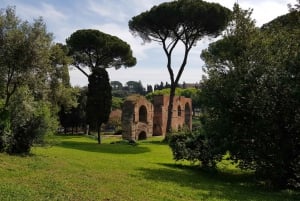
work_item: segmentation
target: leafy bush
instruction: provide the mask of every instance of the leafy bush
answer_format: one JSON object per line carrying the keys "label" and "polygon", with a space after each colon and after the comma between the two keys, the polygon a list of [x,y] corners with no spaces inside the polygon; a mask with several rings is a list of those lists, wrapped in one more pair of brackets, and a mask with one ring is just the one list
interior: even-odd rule
{"label": "leafy bush", "polygon": [[30,149],[33,144],[34,141],[38,135],[38,131],[39,127],[42,123],[41,124],[42,119],[40,118],[34,118],[30,120],[24,125],[16,125],[13,130],[7,137],[7,143],[6,152],[10,154],[20,154],[24,153],[26,154],[30,152]]}
{"label": "leafy bush", "polygon": [[3,152],[5,149],[5,137],[9,132],[10,134],[10,128],[9,115],[8,111],[4,109],[1,109],[0,112],[0,152]]}
{"label": "leafy bush", "polygon": [[24,153],[26,154],[30,152],[30,149],[34,142],[42,142],[44,135],[52,133],[56,130],[57,126],[57,121],[52,115],[50,109],[50,105],[46,102],[40,102],[34,101],[34,99],[27,87],[23,87],[18,89],[15,95],[11,99],[11,103],[7,110],[1,113],[1,117],[0,128],[2,136],[1,137],[1,144],[2,150],[10,154],[17,154]]}
{"label": "leafy bush", "polygon": [[187,130],[187,132],[175,134],[169,136],[169,146],[171,147],[173,154],[173,156],[176,161],[181,160],[189,160],[187,161],[195,162],[200,161],[203,167],[214,167],[215,165],[215,159],[213,155],[210,147],[209,142],[205,135],[201,134],[201,132],[196,133],[188,132]]}

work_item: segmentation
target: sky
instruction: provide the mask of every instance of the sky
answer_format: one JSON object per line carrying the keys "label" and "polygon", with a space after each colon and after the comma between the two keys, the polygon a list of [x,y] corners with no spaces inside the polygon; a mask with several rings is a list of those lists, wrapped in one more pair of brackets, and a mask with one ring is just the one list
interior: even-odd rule
{"label": "sky", "polygon": [[[166,57],[163,51],[162,46],[155,42],[145,43],[138,37],[133,36],[130,32],[128,27],[128,23],[131,18],[139,14],[152,8],[153,6],[171,0],[0,0],[1,9],[10,6],[16,6],[16,13],[21,19],[31,22],[39,17],[42,17],[47,27],[48,32],[54,33],[54,41],[65,44],[65,40],[75,31],[81,29],[96,29],[111,35],[116,36],[128,43],[133,51],[133,55],[137,58],[137,62],[136,66],[129,68],[123,68],[116,70],[112,68],[108,70],[111,81],[119,81],[125,85],[127,81],[140,81],[144,86],[158,84],[162,81],[170,83],[169,75],[166,66]],[[287,4],[295,4],[297,0],[205,0],[208,2],[216,2],[232,10],[233,4],[237,1],[243,9],[253,8],[252,18],[256,20],[256,25],[260,26],[270,21],[275,18],[288,12]],[[189,55],[187,65],[181,77],[180,83],[199,83],[204,75],[202,68],[204,64],[200,57],[201,51],[207,47],[214,39],[203,38],[192,50]],[[86,86],[89,80],[80,72],[74,68],[70,68],[71,85],[76,86]],[[178,69],[183,53],[179,47],[175,50],[173,67],[176,76]]]}

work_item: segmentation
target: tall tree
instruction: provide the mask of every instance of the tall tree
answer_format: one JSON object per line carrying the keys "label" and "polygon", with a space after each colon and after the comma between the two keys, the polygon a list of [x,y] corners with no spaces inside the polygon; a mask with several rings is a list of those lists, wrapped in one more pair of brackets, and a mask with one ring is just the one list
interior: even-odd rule
{"label": "tall tree", "polygon": [[[169,74],[171,83],[170,94],[170,99],[168,107],[167,133],[171,133],[171,128],[173,101],[176,87],[185,68],[190,50],[201,39],[205,36],[217,36],[226,26],[230,17],[230,10],[221,6],[221,5],[214,3],[208,3],[201,0],[179,0],[177,1],[167,2],[153,7],[148,11],[142,13],[132,18],[129,22],[129,27],[133,34],[140,36],[145,42],[155,41],[162,44],[164,52],[167,58],[167,67]],[[174,72],[174,66],[172,66],[172,55],[175,48],[179,43],[183,44],[184,53],[183,54],[182,62],[176,75]]]}
{"label": "tall tree", "polygon": [[300,95],[299,74],[299,26],[291,26],[297,22],[281,23],[289,18],[290,14],[284,17],[280,17],[260,29],[256,28],[254,22],[251,18],[251,11],[245,11],[234,5],[234,21],[224,38],[210,45],[208,49],[201,54],[206,63],[206,67],[209,77],[204,83],[202,89],[202,97],[208,115],[204,128],[213,146],[214,154],[223,154],[228,150],[233,159],[239,162],[239,167],[253,169],[259,177],[270,181],[273,185],[284,188],[289,186],[298,187],[300,182],[299,131]]}
{"label": "tall tree", "polygon": [[16,15],[14,7],[9,7],[5,10],[0,10],[0,56],[1,82],[3,83],[5,104],[4,107],[8,107],[12,95],[16,92],[17,88],[23,85],[30,85],[30,88],[35,92],[35,96],[43,97],[45,95],[43,89],[45,86],[47,78],[47,73],[49,70],[49,50],[52,40],[52,35],[46,31],[46,27],[41,18],[36,20],[31,24],[25,21],[20,20]]}
{"label": "tall tree", "polygon": [[[117,37],[109,35],[97,30],[87,29],[89,30],[78,30],[71,35],[66,41],[68,48],[69,46],[70,54],[73,58],[73,65],[89,78],[89,81],[93,81],[93,83],[90,83],[88,91],[88,99],[99,98],[101,91],[94,90],[90,92],[90,90],[99,88],[103,90],[103,98],[107,98],[107,100],[101,102],[111,102],[112,98],[110,92],[106,94],[106,91],[110,91],[111,87],[109,81],[108,75],[105,69],[108,68],[113,67],[117,69],[121,68],[122,66],[127,67],[133,67],[136,63],[136,58],[132,54],[131,48],[128,44]],[[110,104],[103,104],[101,105],[97,104],[93,105],[93,110],[87,110],[87,116],[94,116],[95,112],[99,111],[99,113],[104,112],[112,108],[104,108],[112,105]],[[106,113],[101,114],[97,114],[101,117],[97,125],[101,125],[105,121]],[[84,71],[84,67],[88,67],[92,74],[90,75]],[[98,143],[100,141],[100,137],[98,133]],[[103,86],[95,86],[95,84],[100,84]],[[104,74],[107,74],[107,79],[105,78]],[[96,106],[100,107],[97,109],[94,108]],[[103,81],[97,80],[103,78]],[[98,127],[98,132],[101,130]],[[97,93],[94,96],[93,93]],[[90,112],[93,114],[88,114]],[[107,89],[103,88],[107,87]]]}
{"label": "tall tree", "polygon": [[66,112],[70,110],[72,107],[76,107],[77,103],[77,96],[79,92],[79,88],[72,88],[70,82],[69,70],[68,69],[72,61],[70,57],[67,57],[68,51],[66,46],[58,43],[53,45],[50,50],[50,62],[51,66],[49,76],[50,76],[49,87],[49,92],[48,97],[53,106],[53,110],[57,113],[59,108],[63,107]]}
{"label": "tall tree", "polygon": [[9,7],[0,11],[0,72],[1,70],[0,81],[1,101],[3,104],[0,109],[0,136],[2,143],[2,150],[11,153],[28,153],[33,142],[47,133],[56,129],[57,125],[56,119],[53,117],[47,97],[48,93],[51,70],[50,51],[52,44],[52,34],[47,32],[46,26],[41,17],[35,20],[31,23],[22,20],[17,17],[14,7]]}
{"label": "tall tree", "polygon": [[101,141],[101,135],[100,137],[101,126],[103,123],[107,123],[111,109],[112,103],[111,87],[109,83],[109,79],[108,74],[106,70],[101,68],[97,68],[99,69],[94,69],[92,74],[89,77],[88,91],[87,98],[87,121],[91,126],[92,127],[97,128],[98,136],[98,142],[100,145]]}
{"label": "tall tree", "polygon": [[92,73],[94,69],[103,68],[108,68],[113,67],[117,69],[121,68],[122,66],[127,67],[133,67],[136,63],[136,59],[132,56],[132,52],[128,44],[117,37],[109,35],[97,30],[87,29],[88,30],[83,30],[78,30],[71,35],[66,41],[68,48],[69,46],[70,53],[73,58],[73,65],[85,75],[88,77],[90,75],[83,70],[86,67],[88,67]]}

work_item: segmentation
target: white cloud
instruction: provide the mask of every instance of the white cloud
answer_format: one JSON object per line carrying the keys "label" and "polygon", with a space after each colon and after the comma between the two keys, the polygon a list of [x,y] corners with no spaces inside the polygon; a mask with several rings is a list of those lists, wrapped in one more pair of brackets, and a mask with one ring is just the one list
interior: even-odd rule
{"label": "white cloud", "polygon": [[[64,43],[66,38],[79,29],[98,29],[106,33],[116,36],[129,43],[138,62],[136,66],[132,68],[119,70],[109,69],[111,80],[119,80],[124,83],[131,80],[141,80],[143,84],[153,84],[162,81],[169,81],[169,76],[166,67],[166,57],[161,46],[155,42],[149,43],[142,45],[142,41],[139,37],[135,37],[129,32],[128,21],[133,17],[145,11],[150,9],[155,5],[172,0],[88,0],[84,1],[78,0],[74,0],[70,5],[67,1],[51,0],[36,1],[34,0],[0,0],[0,2],[4,7],[8,5],[16,5],[17,15],[24,20],[32,21],[32,19],[42,16],[46,23],[49,32],[54,33],[55,41]],[[295,4],[297,0],[238,0],[243,9],[254,8],[252,17],[256,20],[258,26],[286,13],[288,3]],[[213,41],[202,40],[192,50],[189,56],[187,65],[180,82],[184,81],[189,82],[197,82],[201,79],[202,73],[201,67],[203,63],[200,59],[200,54],[203,48],[207,47],[207,44]],[[72,84],[86,85],[87,81],[86,77],[76,70],[71,70],[71,80]],[[206,0],[212,2],[217,2],[231,10],[236,0]],[[175,53],[174,58],[174,64],[180,64],[182,56],[182,50],[178,49]]]}
{"label": "white cloud", "polygon": [[[264,2],[259,2],[253,6],[253,18],[256,19],[257,25],[260,26],[276,18],[277,16],[282,15],[288,12],[287,3],[285,0],[286,3],[279,3],[282,1],[262,1]],[[249,3],[247,4],[244,5],[250,7],[251,7],[251,4]]]}
{"label": "white cloud", "polygon": [[107,0],[98,1],[94,0],[89,0],[87,4],[88,10],[89,10],[103,17],[108,18],[111,20],[109,21],[114,21],[123,22],[129,18],[128,14],[127,13],[126,14],[124,9],[120,3],[116,3],[115,1]]}
{"label": "white cloud", "polygon": [[43,2],[39,5],[34,5],[36,6],[19,3],[17,6],[17,14],[18,14],[23,18],[30,20],[35,19],[41,16],[50,23],[51,22],[52,23],[64,21],[69,18],[64,14],[65,13],[59,11],[59,9],[50,4],[48,4]]}

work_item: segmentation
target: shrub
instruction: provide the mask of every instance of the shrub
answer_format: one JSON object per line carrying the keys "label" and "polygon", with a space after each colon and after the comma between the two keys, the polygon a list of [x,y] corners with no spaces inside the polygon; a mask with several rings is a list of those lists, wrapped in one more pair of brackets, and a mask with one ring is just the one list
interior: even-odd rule
{"label": "shrub", "polygon": [[187,160],[193,162],[197,162],[197,161],[201,162],[202,166],[205,167],[215,167],[215,158],[214,158],[211,150],[209,144],[209,142],[206,136],[200,132],[194,133],[186,131],[186,132],[175,134],[169,136],[169,146],[171,147],[174,159],[177,161],[180,160]]}
{"label": "shrub", "polygon": [[23,125],[15,125],[14,129],[13,130],[7,138],[7,145],[6,152],[10,154],[28,154],[30,151],[31,146],[32,146],[34,141],[38,135],[38,129],[42,122],[42,118],[33,118],[27,122]]}
{"label": "shrub", "polygon": [[29,153],[32,146],[34,142],[42,142],[45,135],[52,133],[57,129],[57,121],[52,115],[50,109],[50,105],[46,102],[40,102],[34,101],[34,99],[28,88],[22,87],[17,90],[16,95],[12,97],[10,105],[6,113],[2,113],[0,125],[2,127],[1,131],[2,135],[1,139],[2,145],[2,151],[5,151],[10,154],[14,154]]}

